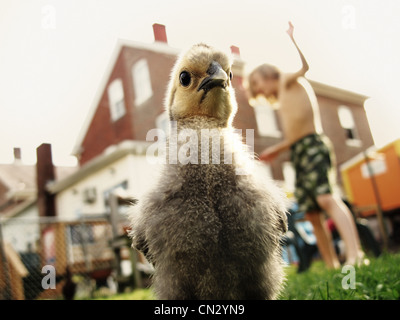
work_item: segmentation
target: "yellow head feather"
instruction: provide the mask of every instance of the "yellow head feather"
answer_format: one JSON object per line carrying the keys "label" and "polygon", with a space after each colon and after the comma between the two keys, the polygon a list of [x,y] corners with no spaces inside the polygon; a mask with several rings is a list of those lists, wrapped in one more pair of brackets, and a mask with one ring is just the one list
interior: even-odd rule
{"label": "yellow head feather", "polygon": [[231,69],[232,61],[230,55],[205,44],[201,43],[193,46],[179,57],[172,71],[165,104],[171,120],[178,120],[196,116],[202,116],[214,118],[218,120],[225,126],[230,125],[237,109],[235,96],[231,81],[232,77]]}

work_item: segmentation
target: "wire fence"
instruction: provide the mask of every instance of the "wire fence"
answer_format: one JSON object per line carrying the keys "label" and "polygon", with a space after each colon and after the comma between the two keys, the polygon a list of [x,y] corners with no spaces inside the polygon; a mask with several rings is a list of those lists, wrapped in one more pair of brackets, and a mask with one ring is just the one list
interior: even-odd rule
{"label": "wire fence", "polygon": [[62,220],[56,217],[16,218],[5,219],[0,217],[0,300],[45,299],[89,299],[131,289],[142,284],[136,267],[138,260],[142,259],[130,246],[130,241],[126,234],[115,235],[110,220],[105,216],[75,220]]}

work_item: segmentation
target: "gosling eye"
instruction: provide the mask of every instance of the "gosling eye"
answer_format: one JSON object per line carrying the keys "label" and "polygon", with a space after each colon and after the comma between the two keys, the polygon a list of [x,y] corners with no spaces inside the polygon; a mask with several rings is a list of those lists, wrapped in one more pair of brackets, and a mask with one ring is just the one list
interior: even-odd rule
{"label": "gosling eye", "polygon": [[183,71],[182,73],[181,71],[180,77],[179,77],[181,85],[185,87],[189,86],[191,82],[191,76],[189,72],[185,71]]}
{"label": "gosling eye", "polygon": [[229,75],[230,79],[231,81],[233,77],[233,73],[231,71]]}

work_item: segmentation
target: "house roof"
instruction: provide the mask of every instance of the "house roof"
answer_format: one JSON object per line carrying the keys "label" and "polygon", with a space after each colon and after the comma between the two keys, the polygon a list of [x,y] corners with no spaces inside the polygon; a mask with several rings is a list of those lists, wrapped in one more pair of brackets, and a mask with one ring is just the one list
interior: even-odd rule
{"label": "house roof", "polygon": [[316,94],[316,95],[329,97],[340,101],[362,105],[369,97],[361,94],[335,87],[312,80],[308,79]]}
{"label": "house roof", "polygon": [[[37,194],[36,177],[36,165],[25,165],[19,162],[8,164],[0,164],[0,181],[7,189],[3,195],[3,204],[4,206],[1,211],[1,215],[5,216],[10,214],[14,215],[23,210],[34,201],[36,201]],[[57,179],[62,179],[78,169],[75,167],[55,167],[55,174]]]}
{"label": "house roof", "polygon": [[[36,190],[36,165],[29,165],[10,163],[12,164],[0,164],[0,179],[5,186],[10,190],[16,191],[19,190]],[[71,174],[72,172],[77,171],[78,167],[63,167],[55,166],[55,174],[57,179],[61,179]]]}
{"label": "house roof", "polygon": [[91,123],[97,108],[106,86],[109,79],[111,73],[116,63],[122,49],[124,47],[136,48],[142,50],[146,50],[175,56],[179,54],[180,50],[172,47],[165,43],[156,41],[150,44],[144,43],[123,39],[118,39],[109,61],[92,102],[90,109],[78,135],[77,139],[72,151],[72,155],[77,155],[80,153],[80,149],[81,145]]}
{"label": "house roof", "polygon": [[87,177],[110,164],[130,154],[141,155],[146,154],[147,147],[153,142],[142,141],[126,140],[117,145],[113,145],[106,149],[104,152],[85,164],[77,171],[65,177],[48,183],[46,187],[49,192],[55,194],[71,186]]}
{"label": "house roof", "polygon": [[14,218],[32,206],[37,204],[37,197],[35,196],[31,196],[21,202],[19,202],[9,207],[0,214],[0,218],[2,222],[6,222],[10,219]]}
{"label": "house roof", "polygon": [[0,179],[3,184],[10,190],[36,190],[36,167],[33,165],[11,164],[0,164]]}

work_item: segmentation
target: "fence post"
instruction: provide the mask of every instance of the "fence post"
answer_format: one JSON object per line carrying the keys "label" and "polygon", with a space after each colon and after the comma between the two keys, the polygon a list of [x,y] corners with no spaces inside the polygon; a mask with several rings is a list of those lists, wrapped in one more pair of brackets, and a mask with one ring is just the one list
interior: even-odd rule
{"label": "fence post", "polygon": [[81,242],[82,249],[84,256],[86,272],[88,275],[92,270],[93,269],[92,262],[92,258],[89,254],[88,246],[88,240],[87,225],[84,220],[82,216],[80,220],[79,230],[79,234]]}
{"label": "fence post", "polygon": [[380,231],[382,236],[384,252],[388,250],[388,234],[386,226],[384,219],[382,208],[382,204],[380,195],[377,183],[375,179],[375,174],[372,167],[371,166],[369,157],[366,151],[364,151],[364,156],[372,185],[373,191],[377,204],[377,215]]}
{"label": "fence post", "polygon": [[110,217],[112,230],[112,245],[116,260],[117,281],[118,285],[118,292],[120,292],[119,280],[121,279],[122,273],[121,266],[120,247],[115,245],[117,239],[119,235],[118,228],[119,221],[118,210],[118,196],[113,193],[115,192],[111,192],[109,196]]}
{"label": "fence post", "polygon": [[[117,280],[122,276],[120,251],[121,249],[121,237],[119,227],[119,204],[127,205],[131,205],[133,200],[124,194],[118,193],[118,190],[114,190],[114,192],[111,192],[109,196],[110,218],[112,227],[113,239],[113,247],[116,258],[117,268]],[[140,273],[136,266],[137,259],[136,258],[136,251],[132,249],[130,245],[124,241],[124,246],[127,245],[130,249],[130,260],[132,267],[132,274],[134,285],[137,287],[142,287],[142,281]]]}
{"label": "fence post", "polygon": [[143,286],[141,275],[137,267],[137,251],[134,249],[130,247],[129,254],[130,252],[130,259],[132,267],[133,277],[135,284],[136,287],[138,288],[142,288]]}
{"label": "fence post", "polygon": [[2,268],[4,273],[5,281],[5,287],[4,300],[11,300],[12,296],[11,294],[10,275],[6,254],[4,247],[4,244],[2,230],[2,220],[0,217],[0,252]]}

